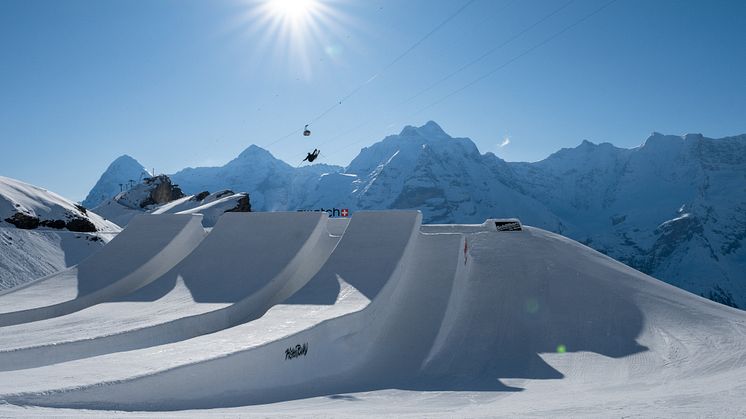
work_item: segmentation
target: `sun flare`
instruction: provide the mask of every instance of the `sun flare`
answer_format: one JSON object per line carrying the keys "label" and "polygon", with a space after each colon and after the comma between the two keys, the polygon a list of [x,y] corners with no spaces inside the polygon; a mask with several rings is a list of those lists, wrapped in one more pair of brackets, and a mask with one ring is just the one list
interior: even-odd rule
{"label": "sun flare", "polygon": [[247,7],[237,16],[233,26],[241,29],[242,34],[252,41],[252,50],[256,55],[253,61],[273,64],[287,70],[294,78],[302,77],[308,81],[311,77],[314,69],[327,64],[342,62],[344,48],[339,44],[343,33],[349,41],[349,17],[338,8],[340,0],[238,0]]}
{"label": "sun flare", "polygon": [[275,16],[287,19],[295,20],[304,18],[313,13],[318,5],[316,0],[268,0],[268,7]]}

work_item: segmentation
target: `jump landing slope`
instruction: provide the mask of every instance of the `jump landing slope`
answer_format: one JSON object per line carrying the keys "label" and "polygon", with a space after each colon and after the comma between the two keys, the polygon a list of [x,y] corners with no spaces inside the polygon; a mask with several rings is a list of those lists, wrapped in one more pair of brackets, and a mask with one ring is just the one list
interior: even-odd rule
{"label": "jump landing slope", "polygon": [[0,370],[23,368],[181,340],[222,329],[257,316],[301,287],[313,276],[329,255],[340,237],[328,234],[326,213],[226,213],[208,235],[186,258],[160,277],[131,293],[75,313],[25,325],[5,327],[0,345]]}
{"label": "jump landing slope", "polygon": [[[187,409],[239,409],[217,411],[261,415],[286,409],[299,415],[376,413],[475,416],[545,414],[559,416],[624,414],[676,416],[744,416],[746,405],[746,315],[655,280],[569,239],[527,226],[521,231],[498,231],[491,222],[466,226],[421,226],[418,212],[356,212],[334,250],[312,276],[264,312],[209,334],[127,350],[112,349],[97,356],[52,363],[35,368],[0,371],[0,399],[16,405],[96,409],[172,411]],[[220,281],[209,281],[210,286],[221,289]]]}
{"label": "jump landing slope", "polygon": [[50,318],[74,312],[120,295],[129,293],[158,277],[174,266],[193,250],[204,237],[205,232],[201,225],[201,215],[164,215],[155,217],[137,216],[129,226],[99,251],[75,266],[0,294],[0,327]]}

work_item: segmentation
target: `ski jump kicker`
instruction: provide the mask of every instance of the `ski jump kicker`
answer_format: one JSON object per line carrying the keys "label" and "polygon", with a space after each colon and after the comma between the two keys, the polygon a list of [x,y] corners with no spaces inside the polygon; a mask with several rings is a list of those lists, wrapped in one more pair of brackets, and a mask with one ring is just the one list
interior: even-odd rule
{"label": "ski jump kicker", "polygon": [[[16,405],[113,410],[162,411],[246,406],[337,394],[381,390],[504,392],[519,401],[525,393],[550,397],[583,393],[591,397],[600,388],[647,392],[651,387],[691,392],[713,387],[705,385],[746,375],[746,314],[667,285],[564,237],[509,220],[491,219],[475,225],[422,225],[419,211],[358,211],[348,220],[330,219],[326,213],[226,213],[203,239],[195,233],[193,249],[151,280],[89,306],[38,321],[0,326],[0,400]],[[702,336],[717,336],[717,345]]]}

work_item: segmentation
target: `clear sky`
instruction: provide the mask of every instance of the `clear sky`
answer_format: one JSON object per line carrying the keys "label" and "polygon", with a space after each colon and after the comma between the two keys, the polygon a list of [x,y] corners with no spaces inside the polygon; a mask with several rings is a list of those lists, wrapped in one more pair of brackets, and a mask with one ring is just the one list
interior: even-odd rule
{"label": "clear sky", "polygon": [[[697,131],[713,138],[746,133],[746,1],[617,0],[593,15],[608,0],[448,0],[262,0],[72,1],[0,0],[0,175],[21,179],[80,201],[112,160],[126,152],[157,172],[171,173],[188,166],[223,165],[252,143],[263,147],[294,166],[314,147],[322,148],[322,162],[345,166],[363,148],[404,127],[435,120],[451,135],[472,138],[483,153],[490,151],[509,161],[537,161],[563,147],[574,147],[584,139],[627,147],[639,146],[652,130],[674,135]],[[313,136],[306,138],[296,132],[312,121]]]}

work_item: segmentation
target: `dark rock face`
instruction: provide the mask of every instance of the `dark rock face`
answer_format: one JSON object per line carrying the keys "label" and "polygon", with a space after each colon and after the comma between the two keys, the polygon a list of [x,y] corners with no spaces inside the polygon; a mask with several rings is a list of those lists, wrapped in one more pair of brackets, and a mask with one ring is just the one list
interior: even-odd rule
{"label": "dark rock face", "polygon": [[201,201],[207,197],[211,193],[208,191],[204,191],[197,194],[190,199],[192,201],[198,202]]}
{"label": "dark rock face", "polygon": [[156,187],[152,190],[147,198],[141,202],[140,207],[145,208],[151,205],[161,205],[183,197],[185,196],[181,189],[176,185],[172,184],[171,179],[165,175],[158,175],[160,176],[145,179],[144,184],[152,184],[157,183]]}
{"label": "dark rock face", "polygon": [[39,218],[18,212],[11,217],[5,219],[5,221],[21,229],[35,229],[39,227],[40,223]]}
{"label": "dark rock face", "polygon": [[84,206],[76,204],[75,206],[83,215],[87,215],[87,210]]}
{"label": "dark rock face", "polygon": [[85,218],[74,216],[69,216],[69,221],[59,220],[39,220],[39,218],[18,212],[12,216],[14,217],[6,218],[5,221],[21,229],[35,229],[39,227],[45,227],[57,229],[61,229],[66,228],[71,231],[80,232],[96,232],[97,230],[95,226],[92,222]]}
{"label": "dark rock face", "polygon": [[235,193],[231,190],[225,190],[221,192],[220,192],[216,195],[216,199],[219,199],[225,196],[232,195]]}
{"label": "dark rock face", "polygon": [[66,227],[66,224],[64,220],[44,220],[40,222],[40,226],[58,229],[62,229]]}
{"label": "dark rock face", "polygon": [[238,200],[236,207],[233,208],[225,211],[226,212],[251,212],[251,208],[250,201],[248,194],[246,194]]}
{"label": "dark rock face", "polygon": [[66,223],[66,228],[71,231],[80,232],[97,232],[96,228],[93,223],[86,219],[78,217],[73,217],[68,221]]}

